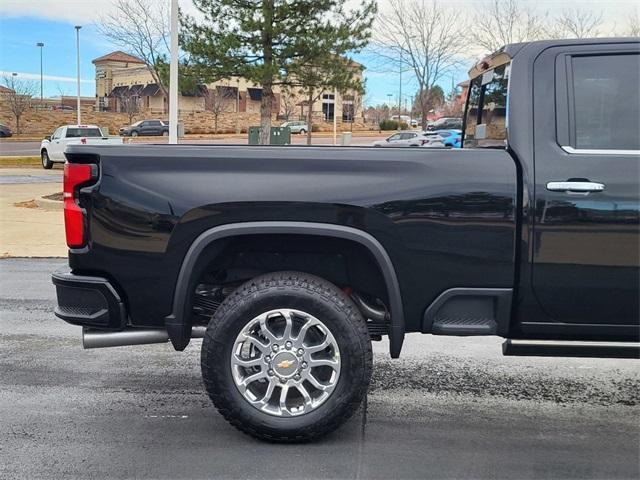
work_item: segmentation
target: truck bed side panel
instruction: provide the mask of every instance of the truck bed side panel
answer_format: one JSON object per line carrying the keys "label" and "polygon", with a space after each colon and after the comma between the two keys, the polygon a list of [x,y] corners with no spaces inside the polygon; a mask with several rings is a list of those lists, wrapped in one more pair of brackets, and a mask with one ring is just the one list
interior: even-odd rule
{"label": "truck bed side panel", "polygon": [[303,221],[337,224],[361,229],[373,235],[386,249],[398,273],[408,331],[419,331],[424,310],[444,290],[455,287],[513,288],[516,211],[516,166],[507,152],[498,150],[468,151],[411,149],[258,147],[162,146],[130,146],[116,147],[73,147],[75,152],[100,154],[101,176],[99,183],[82,195],[89,215],[90,249],[70,253],[70,264],[74,271],[99,273],[110,277],[123,291],[133,325],[160,325],[171,310],[176,277],[187,250],[198,234],[217,225],[249,221]]}

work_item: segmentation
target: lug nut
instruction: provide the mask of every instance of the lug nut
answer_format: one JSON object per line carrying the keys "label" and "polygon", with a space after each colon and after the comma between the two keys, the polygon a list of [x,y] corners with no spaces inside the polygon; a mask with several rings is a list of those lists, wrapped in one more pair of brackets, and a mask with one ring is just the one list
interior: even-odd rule
{"label": "lug nut", "polygon": [[279,350],[279,346],[276,344],[275,343],[272,347],[272,349],[275,353],[276,352]]}
{"label": "lug nut", "polygon": [[269,371],[267,372],[269,376],[273,376],[275,372],[274,371],[270,369],[271,370],[267,370]]}
{"label": "lug nut", "polygon": [[292,342],[288,341],[285,344],[285,348],[288,349],[290,349],[292,346]]}
{"label": "lug nut", "polygon": [[293,376],[294,380],[299,381],[301,377],[299,376],[301,375],[297,374]]}
{"label": "lug nut", "polygon": [[268,355],[264,357],[264,361],[267,363],[270,363],[271,361],[271,356]]}
{"label": "lug nut", "polygon": [[280,382],[283,384],[287,382],[288,381],[284,378],[280,378]]}
{"label": "lug nut", "polygon": [[308,365],[307,364],[306,362],[302,362],[301,367],[304,369],[306,369]]}
{"label": "lug nut", "polygon": [[304,354],[304,350],[301,348],[300,347],[297,351],[298,356],[302,356]]}

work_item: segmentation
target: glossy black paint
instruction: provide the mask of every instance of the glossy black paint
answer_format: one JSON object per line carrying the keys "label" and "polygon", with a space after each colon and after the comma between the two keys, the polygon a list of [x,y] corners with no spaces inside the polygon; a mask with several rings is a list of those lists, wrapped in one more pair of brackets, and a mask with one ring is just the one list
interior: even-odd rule
{"label": "glossy black paint", "polygon": [[[509,90],[510,101],[509,112],[508,148],[517,161],[521,194],[516,276],[516,299],[513,308],[510,336],[521,338],[616,340],[636,340],[640,335],[638,308],[640,302],[638,283],[640,276],[640,229],[638,223],[640,212],[639,157],[610,155],[568,155],[561,149],[556,130],[557,101],[565,95],[556,77],[555,57],[578,50],[585,52],[639,51],[639,39],[591,39],[536,42],[511,46],[506,49],[513,57]],[[553,193],[546,190],[546,182],[570,178],[600,179],[608,185],[605,194],[589,194],[587,198],[564,193]],[[620,201],[631,208],[622,213],[617,207]]]}
{"label": "glossy black paint", "polygon": [[174,289],[180,266],[191,243],[205,230],[228,223],[267,221],[292,221],[336,224],[367,231],[384,246],[396,269],[402,296],[407,331],[420,331],[423,311],[443,291],[457,286],[507,288],[513,286],[515,225],[516,166],[506,151],[471,151],[408,149],[381,150],[368,148],[205,146],[132,146],[100,148],[74,147],[69,161],[87,161],[87,155],[100,155],[101,175],[99,182],[81,193],[80,203],[88,210],[89,248],[69,253],[73,272],[99,274],[111,279],[125,299],[132,325],[159,325],[171,311]]}
{"label": "glossy black paint", "polygon": [[[638,48],[638,40],[598,40],[536,42],[509,46],[504,50],[512,56],[507,148],[447,150],[304,147],[192,146],[72,146],[68,157],[71,162],[100,162],[101,175],[98,184],[83,189],[79,200],[88,213],[89,246],[70,252],[69,261],[74,273],[107,277],[125,301],[132,326],[160,326],[172,310],[176,280],[187,251],[202,231],[232,223],[271,221],[312,222],[350,227],[369,233],[385,248],[395,268],[400,286],[407,331],[421,331],[421,319],[428,306],[443,292],[452,288],[514,289],[510,322],[497,333],[512,338],[548,338],[622,340],[638,339],[638,250],[640,206],[638,157],[566,157],[556,139],[556,71],[546,59],[549,50]],[[601,179],[608,184],[607,193],[589,201],[545,191],[546,181],[573,178]],[[595,231],[608,239],[605,243],[589,235]],[[615,205],[621,202],[627,206],[622,213]]]}

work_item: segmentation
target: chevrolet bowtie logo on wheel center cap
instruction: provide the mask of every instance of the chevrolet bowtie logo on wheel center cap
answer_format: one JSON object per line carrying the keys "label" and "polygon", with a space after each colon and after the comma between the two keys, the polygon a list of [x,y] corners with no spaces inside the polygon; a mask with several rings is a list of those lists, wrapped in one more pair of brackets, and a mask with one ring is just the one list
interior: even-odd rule
{"label": "chevrolet bowtie logo on wheel center cap", "polygon": [[287,369],[296,362],[292,361],[294,360],[284,360],[277,364],[277,366],[278,368]]}
{"label": "chevrolet bowtie logo on wheel center cap", "polygon": [[282,352],[274,357],[273,362],[275,372],[280,376],[287,377],[294,375],[298,369],[298,360],[295,355],[290,352]]}

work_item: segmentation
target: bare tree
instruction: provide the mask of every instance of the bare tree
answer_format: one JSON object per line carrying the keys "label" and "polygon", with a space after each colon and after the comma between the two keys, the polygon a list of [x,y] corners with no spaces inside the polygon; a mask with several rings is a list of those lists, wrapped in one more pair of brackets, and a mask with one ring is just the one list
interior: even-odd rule
{"label": "bare tree", "polygon": [[31,100],[37,90],[35,82],[23,80],[14,75],[3,76],[3,83],[7,90],[2,93],[9,108],[15,119],[16,129],[16,134],[20,134],[20,119],[31,105]]}
{"label": "bare tree", "polygon": [[295,110],[297,99],[291,90],[290,86],[284,86],[282,90],[281,95],[282,114],[285,118],[285,120],[290,120],[290,118],[293,114]]}
{"label": "bare tree", "polygon": [[536,40],[545,37],[545,17],[540,16],[522,0],[485,0],[477,5],[467,28],[466,37],[470,43],[482,48],[485,53],[492,53],[507,44]]}
{"label": "bare tree", "polygon": [[114,8],[112,12],[101,16],[97,25],[98,30],[115,45],[144,61],[154,81],[158,85],[164,96],[168,99],[168,87],[163,80],[160,70],[166,66],[166,55],[169,51],[170,33],[168,2],[152,0],[112,0]]}
{"label": "bare tree", "polygon": [[140,101],[139,90],[133,87],[122,91],[115,96],[119,104],[119,111],[128,115],[129,125],[132,124],[135,117],[140,111]]}
{"label": "bare tree", "polygon": [[387,60],[390,65],[395,67],[395,71],[407,69],[412,72],[419,89],[418,100],[423,128],[426,127],[426,117],[430,107],[423,92],[430,91],[440,79],[459,65],[465,42],[460,30],[459,13],[453,9],[445,9],[435,0],[430,1],[420,0],[390,0],[388,9],[380,14],[374,36],[375,49],[379,57]]}
{"label": "bare tree", "polygon": [[390,114],[389,107],[387,104],[380,104],[376,106],[370,106],[365,109],[364,113],[365,121],[378,125],[383,120],[389,118]]}
{"label": "bare tree", "polygon": [[60,98],[60,107],[61,109],[64,105],[64,98],[66,94],[65,90],[61,87],[59,83],[57,83],[56,86],[56,88],[59,94]]}
{"label": "bare tree", "polygon": [[635,37],[640,37],[640,16],[637,10],[629,16],[627,25],[627,29],[624,36]]}
{"label": "bare tree", "polygon": [[581,38],[596,37],[600,35],[600,29],[603,24],[603,11],[597,12],[576,7],[574,8],[562,10],[555,20],[552,27],[548,32],[548,36],[552,38]]}
{"label": "bare tree", "polygon": [[218,134],[218,124],[220,115],[228,110],[229,103],[233,96],[225,90],[217,87],[207,89],[204,95],[205,106],[205,110],[212,112],[214,119],[214,133]]}
{"label": "bare tree", "polygon": [[364,95],[359,94],[355,94],[351,103],[353,107],[353,118],[351,118],[350,127],[350,131],[353,131],[353,124],[357,121],[359,112],[361,117],[364,121],[364,113],[363,109],[364,101]]}

